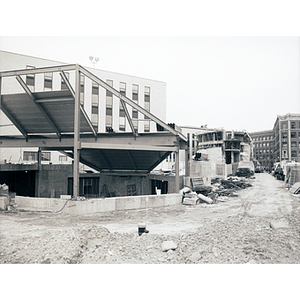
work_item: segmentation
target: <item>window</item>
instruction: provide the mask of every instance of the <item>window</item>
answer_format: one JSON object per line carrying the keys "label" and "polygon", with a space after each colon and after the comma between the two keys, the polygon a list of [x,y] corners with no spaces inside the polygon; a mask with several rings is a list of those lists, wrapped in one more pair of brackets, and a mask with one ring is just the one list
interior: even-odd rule
{"label": "window", "polygon": [[80,75],[80,102],[82,106],[84,103],[84,91],[85,81],[85,77],[84,75]]}
{"label": "window", "polygon": [[136,118],[137,120],[138,116],[138,111],[134,110],[133,112],[132,110],[132,118]]}
{"label": "window", "polygon": [[134,84],[132,86],[132,100],[139,102],[138,101],[138,94],[139,86]]}
{"label": "window", "polygon": [[[35,74],[29,74],[27,75],[26,76],[26,83],[31,91],[34,92],[35,84]],[[36,67],[32,66],[27,65],[26,68],[27,69],[36,69],[34,68]]]}
{"label": "window", "polygon": [[23,160],[26,161],[31,161],[29,162],[37,161],[38,159],[38,154],[37,152],[25,151],[23,153]]}
{"label": "window", "polygon": [[291,151],[291,156],[292,158],[296,158],[297,156],[297,151]]}
{"label": "window", "polygon": [[98,116],[99,98],[99,88],[98,84],[97,84],[93,82],[92,85],[92,108],[91,117],[93,126],[97,127],[98,125]]}
{"label": "window", "polygon": [[112,127],[112,108],[110,107],[106,107],[106,127]]}
{"label": "window", "polygon": [[44,91],[51,91],[52,89],[53,73],[45,73],[44,76]]}
{"label": "window", "polygon": [[[134,84],[132,86],[132,100],[138,103],[138,98],[139,86]],[[133,122],[134,127],[137,132],[138,130],[138,111],[134,109],[132,109],[132,118],[137,120],[132,120]]]}
{"label": "window", "polygon": [[127,185],[127,196],[131,196],[136,195],[136,185],[134,184],[132,185]]}
{"label": "window", "polygon": [[[125,123],[126,125],[125,118],[125,111],[121,102],[121,98],[120,100],[119,107],[119,130],[121,131],[125,131]],[[122,82],[120,82],[120,93],[125,96],[126,96],[126,83]],[[125,103],[124,104],[125,106]]]}
{"label": "window", "polygon": [[[150,87],[146,87],[145,85],[144,98],[144,106],[145,110],[146,110],[150,112]],[[144,131],[146,132],[150,132],[150,121],[144,123]],[[149,117],[145,116],[144,117],[145,119],[149,119]]]}
{"label": "window", "polygon": [[291,143],[291,147],[297,147],[297,142],[296,141],[292,141]]}
{"label": "window", "polygon": [[285,151],[284,149],[282,152],[282,158],[288,158],[287,153],[286,149]]}
{"label": "window", "polygon": [[44,161],[50,161],[51,159],[51,152],[43,152],[42,150],[41,155],[41,160]]}
{"label": "window", "polygon": [[[68,89],[66,84],[63,79],[62,77],[61,82],[61,90],[63,90]],[[69,80],[69,78],[70,74],[68,72],[64,72],[65,75],[68,80]]]}
{"label": "window", "polygon": [[[106,90],[106,131],[111,132],[112,130],[112,119],[113,101],[113,95],[110,91]],[[113,81],[111,80],[106,80],[106,82],[109,86],[113,87]]]}
{"label": "window", "polygon": [[62,155],[60,156],[59,157],[59,162],[66,162],[67,160],[67,156],[63,155]]}
{"label": "window", "polygon": [[296,132],[291,132],[291,138],[296,138]]}
{"label": "window", "polygon": [[291,122],[291,129],[295,129],[296,127],[296,126],[295,122]]}
{"label": "window", "polygon": [[287,129],[287,123],[285,122],[281,124],[281,129]]}
{"label": "window", "polygon": [[79,193],[80,195],[84,195],[87,197],[94,197],[99,195],[99,178],[97,177],[87,177],[85,178],[80,178],[79,181]]}
{"label": "window", "polygon": [[[33,162],[37,162],[38,160],[38,152],[30,151],[24,151],[23,154],[23,160],[26,161]],[[50,161],[51,159],[51,152],[43,152],[42,150],[41,155],[41,161]]]}

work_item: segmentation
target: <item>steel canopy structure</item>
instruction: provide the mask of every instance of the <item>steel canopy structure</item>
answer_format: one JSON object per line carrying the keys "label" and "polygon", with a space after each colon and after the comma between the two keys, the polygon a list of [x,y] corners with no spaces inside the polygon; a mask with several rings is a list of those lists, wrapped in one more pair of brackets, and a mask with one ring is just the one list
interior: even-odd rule
{"label": "steel canopy structure", "polygon": [[[79,191],[79,162],[101,172],[142,173],[148,173],[167,157],[172,152],[176,152],[176,190],[179,191],[179,149],[186,149],[186,137],[149,112],[139,105],[78,64],[40,68],[17,70],[0,72],[0,99],[1,109],[4,113],[22,134],[15,136],[0,136],[0,147],[38,147],[42,150],[48,150],[59,151],[74,159],[73,175],[74,179],[73,193],[76,199]],[[94,127],[80,100],[80,78],[81,74],[119,98],[132,132],[113,133],[98,133]],[[32,92],[21,76],[30,75],[50,72],[58,72],[67,87],[67,90]],[[148,119],[163,127],[164,131],[144,133],[139,133],[135,131],[132,120],[128,112],[127,104],[141,113]],[[11,93],[2,94],[1,89],[4,77],[14,77],[23,89],[24,93]],[[75,83],[73,88],[64,71],[75,72]]]}

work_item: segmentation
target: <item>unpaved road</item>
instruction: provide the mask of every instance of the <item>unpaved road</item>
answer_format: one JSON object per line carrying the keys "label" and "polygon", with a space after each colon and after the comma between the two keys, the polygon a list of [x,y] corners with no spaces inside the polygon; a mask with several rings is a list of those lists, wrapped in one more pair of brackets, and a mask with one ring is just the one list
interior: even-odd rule
{"label": "unpaved road", "polygon": [[[239,191],[239,197],[223,198],[221,202],[212,205],[202,204],[195,206],[180,205],[155,209],[123,211],[80,216],[67,215],[63,213],[44,213],[34,212],[0,213],[1,264],[19,263],[23,264],[42,263],[151,263],[193,263],[212,264],[269,263],[298,264],[300,260],[300,198],[293,196],[285,189],[282,181],[278,181],[269,174],[263,173],[250,180],[252,187]],[[177,246],[176,250],[162,251],[161,244],[165,241],[174,241]],[[149,233],[138,236],[137,231],[138,222],[146,222]],[[269,225],[274,221],[279,221],[285,223],[285,228],[274,229]]]}

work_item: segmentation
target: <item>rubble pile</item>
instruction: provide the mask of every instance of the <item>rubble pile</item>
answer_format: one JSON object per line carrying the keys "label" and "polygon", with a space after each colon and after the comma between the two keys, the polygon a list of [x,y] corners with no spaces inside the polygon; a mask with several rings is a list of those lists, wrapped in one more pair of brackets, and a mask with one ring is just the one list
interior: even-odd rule
{"label": "rubble pile", "polygon": [[[219,179],[219,178],[212,180],[212,186],[199,186],[194,190],[188,187],[183,188],[180,192],[183,196],[182,203],[185,204],[189,204],[210,203],[208,204],[218,203],[221,196],[223,202],[225,197],[238,197],[238,191],[253,186],[249,181],[249,179],[232,176],[225,179]],[[192,202],[188,200],[195,200]]]}

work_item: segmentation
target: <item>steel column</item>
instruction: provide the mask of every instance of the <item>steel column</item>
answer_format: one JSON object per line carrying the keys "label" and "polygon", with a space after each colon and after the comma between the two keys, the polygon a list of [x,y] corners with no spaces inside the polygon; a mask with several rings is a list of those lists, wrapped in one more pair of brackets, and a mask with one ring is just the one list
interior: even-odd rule
{"label": "steel column", "polygon": [[193,159],[193,135],[194,135],[193,133],[189,133],[189,173],[188,175],[190,176],[191,163]]}
{"label": "steel column", "polygon": [[73,168],[73,195],[76,200],[79,194],[79,165],[80,151],[79,147],[80,131],[80,74],[79,67],[80,66],[76,65],[75,76],[75,98],[74,119],[74,149],[73,147],[74,158],[73,163],[74,161]]}
{"label": "steel column", "polygon": [[2,96],[1,92],[2,82],[2,77],[0,77],[0,110],[1,112],[1,108],[2,106],[1,107],[2,101]]}
{"label": "steel column", "polygon": [[179,193],[180,180],[179,173],[179,148],[175,153],[175,193]]}
{"label": "steel column", "polygon": [[190,172],[189,174],[189,151],[187,147],[184,151],[185,151],[185,176],[189,176]]}

